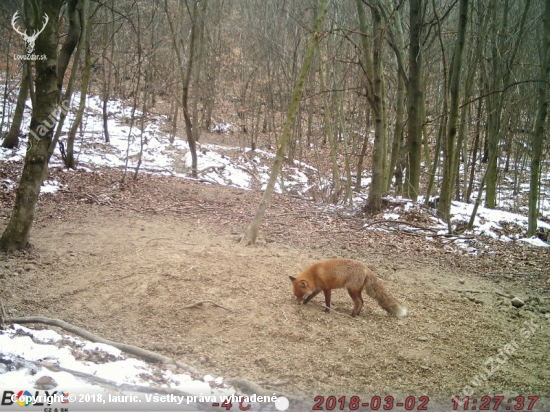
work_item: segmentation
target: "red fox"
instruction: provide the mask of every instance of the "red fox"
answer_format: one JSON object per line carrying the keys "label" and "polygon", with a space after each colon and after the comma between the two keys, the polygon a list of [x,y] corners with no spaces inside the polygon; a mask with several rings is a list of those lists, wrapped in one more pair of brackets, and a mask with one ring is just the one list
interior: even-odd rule
{"label": "red fox", "polygon": [[322,291],[325,297],[326,312],[330,312],[331,294],[331,289],[346,288],[355,305],[351,314],[352,318],[359,314],[363,305],[362,290],[365,289],[367,294],[378,302],[378,304],[390,314],[400,317],[407,315],[407,309],[391,296],[377,279],[375,274],[361,262],[349,259],[333,259],[315,263],[295,277],[289,276],[293,284],[293,291],[299,303],[306,304]]}

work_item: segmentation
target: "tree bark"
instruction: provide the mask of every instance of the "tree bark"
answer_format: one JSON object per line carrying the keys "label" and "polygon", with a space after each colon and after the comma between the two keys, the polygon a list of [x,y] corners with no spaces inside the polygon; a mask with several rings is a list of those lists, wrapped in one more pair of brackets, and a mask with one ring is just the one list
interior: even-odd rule
{"label": "tree bark", "polygon": [[385,102],[385,86],[382,57],[383,53],[383,38],[384,34],[380,6],[378,0],[375,4],[371,5],[371,12],[373,20],[373,32],[374,42],[372,64],[373,62],[373,108],[375,127],[375,139],[373,151],[372,170],[372,181],[370,186],[369,195],[365,209],[370,214],[375,214],[380,212],[382,195],[384,188],[385,171],[384,167],[385,163],[387,140],[387,128]]}
{"label": "tree bark", "polygon": [[420,180],[422,147],[422,101],[423,97],[422,76],[423,59],[421,45],[422,23],[422,0],[409,0],[410,6],[410,35],[409,58],[408,107],[408,139],[407,143],[408,149],[408,161],[405,191],[405,196],[410,199],[416,201],[418,197]]}
{"label": "tree bark", "polygon": [[1,146],[5,148],[13,148],[18,146],[19,142],[19,136],[27,97],[29,93],[29,88],[31,81],[30,64],[27,62],[23,62],[23,76],[21,81],[20,88],[15,110],[10,128]]}
{"label": "tree bark", "polygon": [[[46,60],[36,60],[36,104],[33,108],[28,145],[23,170],[10,220],[0,239],[0,250],[5,251],[19,250],[26,247],[34,218],[36,201],[37,202],[43,175],[48,165],[48,148],[51,141],[56,112],[59,101],[62,81],[65,72],[58,63],[58,48],[59,36],[57,20],[64,0],[37,0],[39,15],[46,13],[52,21],[45,26],[44,30],[36,40],[36,54],[46,56]],[[67,57],[66,51],[63,57]]]}

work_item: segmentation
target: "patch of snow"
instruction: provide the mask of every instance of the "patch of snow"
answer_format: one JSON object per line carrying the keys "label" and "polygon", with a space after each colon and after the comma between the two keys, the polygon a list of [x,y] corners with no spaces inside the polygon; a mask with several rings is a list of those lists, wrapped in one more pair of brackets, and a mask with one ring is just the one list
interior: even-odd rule
{"label": "patch of snow", "polygon": [[[13,328],[0,331],[0,346],[2,350],[2,366],[9,365],[0,370],[0,387],[16,392],[22,389],[27,390],[34,396],[38,390],[37,380],[44,377],[52,378],[55,386],[48,391],[50,395],[55,391],[59,394],[64,391],[74,395],[70,404],[78,408],[78,399],[75,394],[101,394],[104,400],[110,399],[108,394],[115,395],[133,394],[132,387],[151,388],[153,394],[158,379],[157,366],[153,366],[141,360],[128,356],[123,356],[120,350],[109,345],[84,341],[79,338],[61,334],[49,329],[37,330],[13,324]],[[228,396],[237,393],[233,388],[225,385],[222,378],[208,375],[202,380],[197,380],[186,374],[175,374],[166,369],[161,374],[164,381],[163,388],[180,391],[179,395],[192,396]],[[78,354],[91,352],[102,360],[101,364],[88,360],[78,360],[83,356]],[[107,390],[102,387],[102,380],[110,382],[116,386]],[[107,403],[111,407],[117,404]],[[145,410],[140,405],[139,410]]]}
{"label": "patch of snow", "polygon": [[539,238],[535,236],[534,237],[528,238],[523,238],[519,239],[519,241],[524,242],[530,245],[540,247],[550,247],[550,245]]}

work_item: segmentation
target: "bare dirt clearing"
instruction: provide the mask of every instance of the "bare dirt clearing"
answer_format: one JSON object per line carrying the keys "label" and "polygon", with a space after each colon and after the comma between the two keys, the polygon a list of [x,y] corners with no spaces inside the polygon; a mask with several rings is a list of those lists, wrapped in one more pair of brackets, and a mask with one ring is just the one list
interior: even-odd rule
{"label": "bare dirt clearing", "polygon": [[[248,248],[237,242],[259,200],[258,193],[200,184],[184,180],[143,176],[139,183],[120,190],[114,172],[99,174],[72,173],[59,177],[70,181],[70,191],[42,198],[31,240],[34,247],[30,253],[2,256],[6,260],[0,267],[0,295],[7,310],[17,309],[17,316],[40,315],[62,319],[106,338],[149,349],[180,360],[206,373],[227,378],[240,377],[263,383],[289,382],[274,390],[304,395],[311,399],[316,395],[428,395],[449,400],[486,369],[506,343],[517,342],[517,349],[505,362],[492,365],[495,372],[475,388],[476,395],[547,395],[550,386],[549,307],[548,251],[511,247],[477,259],[446,252],[441,245],[421,239],[367,231],[332,212],[323,212],[308,202],[278,196],[274,200],[258,246]],[[344,289],[333,293],[334,314],[323,314],[321,296],[306,306],[296,305],[288,279],[314,261],[337,256],[359,259],[374,270],[392,295],[407,306],[410,314],[402,320],[390,317],[366,296],[362,315],[355,319],[347,316],[353,304]],[[533,298],[519,310],[495,292]],[[230,310],[206,304],[196,308],[183,308],[201,300],[211,300]],[[533,325],[527,338],[521,335],[526,321]]]}

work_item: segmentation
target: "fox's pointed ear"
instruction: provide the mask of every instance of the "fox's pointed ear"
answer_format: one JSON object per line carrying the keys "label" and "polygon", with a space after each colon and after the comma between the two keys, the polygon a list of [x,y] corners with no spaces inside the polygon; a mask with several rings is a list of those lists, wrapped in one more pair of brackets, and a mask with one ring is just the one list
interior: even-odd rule
{"label": "fox's pointed ear", "polygon": [[292,276],[289,276],[290,279],[293,283],[296,279],[296,278]]}

